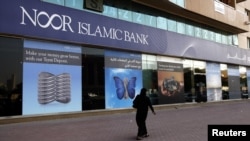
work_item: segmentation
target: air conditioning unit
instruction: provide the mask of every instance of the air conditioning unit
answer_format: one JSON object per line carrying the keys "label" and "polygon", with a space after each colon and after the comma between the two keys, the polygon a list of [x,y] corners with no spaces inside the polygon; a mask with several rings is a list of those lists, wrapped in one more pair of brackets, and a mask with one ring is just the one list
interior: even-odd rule
{"label": "air conditioning unit", "polygon": [[244,21],[245,25],[250,25],[250,21],[245,21],[245,23]]}

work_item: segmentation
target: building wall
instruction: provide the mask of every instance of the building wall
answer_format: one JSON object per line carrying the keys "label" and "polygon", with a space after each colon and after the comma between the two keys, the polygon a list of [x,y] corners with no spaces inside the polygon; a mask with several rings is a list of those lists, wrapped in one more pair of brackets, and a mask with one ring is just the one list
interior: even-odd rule
{"label": "building wall", "polygon": [[[246,71],[248,66],[250,66],[250,51],[237,48],[235,44],[221,43],[202,35],[206,33],[215,33],[213,28],[196,23],[192,24],[192,30],[197,29],[202,36],[190,35],[186,34],[186,26],[191,22],[177,16],[171,15],[164,15],[166,13],[151,9],[155,20],[154,26],[143,25],[148,22],[137,23],[132,17],[136,15],[135,9],[130,11],[122,8],[122,3],[117,4],[119,5],[115,11],[118,15],[114,17],[110,17],[103,13],[75,8],[69,8],[63,5],[58,5],[38,0],[31,4],[27,1],[16,1],[16,4],[6,0],[1,2],[0,7],[1,9],[0,18],[5,19],[0,23],[1,49],[2,57],[6,57],[0,60],[3,67],[10,56],[15,64],[19,64],[18,78],[22,78],[17,88],[16,93],[23,94],[20,98],[24,101],[17,101],[18,105],[22,104],[24,109],[21,114],[35,114],[66,111],[67,112],[93,109],[92,107],[84,108],[85,104],[80,99],[89,100],[86,96],[95,97],[99,95],[95,109],[126,108],[131,107],[131,102],[134,97],[139,91],[141,87],[147,87],[156,99],[155,94],[159,96],[158,102],[154,100],[155,104],[166,104],[182,102],[193,102],[194,96],[202,98],[201,101],[212,101],[223,100],[222,93],[229,90],[229,96],[232,98],[241,98],[241,86],[244,86],[245,91],[247,86],[244,79],[244,84],[240,84],[240,73],[239,67],[244,68],[244,78],[246,78]],[[40,106],[37,100],[37,95],[47,95],[38,91],[37,80],[37,76],[41,75],[41,81],[45,80],[44,76],[48,75],[51,72],[50,76],[59,80],[61,75],[68,79],[67,71],[71,75],[73,82],[71,86],[73,95],[72,102],[59,99],[53,99],[56,106],[48,105],[50,101],[40,101]],[[133,88],[136,79],[138,80],[136,91],[131,90],[127,97],[122,91],[115,91],[117,87],[129,82]],[[211,10],[203,11],[198,7],[194,7],[199,11],[209,16],[213,13]],[[4,90],[4,96],[15,99],[16,96],[12,96],[13,92],[7,94]],[[68,57],[74,57],[58,62],[58,57]],[[245,36],[241,35],[238,40],[243,44]],[[221,85],[221,79],[232,82],[228,84],[224,83]],[[168,27],[169,23],[173,23],[174,30]],[[228,66],[228,70],[220,67],[225,64]],[[222,71],[227,78],[221,78]],[[0,72],[4,76],[10,72]],[[43,60],[42,55],[50,57]],[[205,1],[208,6],[212,1]],[[145,17],[146,13],[138,13]],[[15,60],[11,55],[18,56]],[[204,4],[197,0],[200,6]],[[9,43],[16,41],[17,45]],[[9,83],[15,80],[11,77],[12,81],[7,80]],[[18,69],[11,68],[11,72]],[[218,33],[223,32],[217,29]],[[9,115],[18,114],[15,112]],[[233,34],[228,31],[228,35]],[[125,16],[129,13],[130,17]],[[115,82],[115,85],[109,85]],[[234,85],[233,81],[238,83]],[[229,89],[228,86],[234,86]],[[15,104],[9,104],[15,107]],[[31,108],[30,105],[36,105]],[[55,110],[52,108],[61,108]],[[162,93],[156,94],[157,91]],[[57,95],[56,91],[53,95]]]}
{"label": "building wall", "polygon": [[[248,29],[248,25],[245,25],[244,23],[248,18],[244,11],[240,11],[238,7],[238,3],[237,6],[235,8],[227,5],[221,2],[212,0],[205,0],[207,1],[199,0],[186,0],[186,9],[192,11],[196,13],[201,14],[209,18],[211,18],[224,23],[247,30]],[[215,2],[217,6],[218,5],[222,4],[220,5],[225,9],[220,12],[216,11]],[[247,5],[246,3],[244,6]],[[244,3],[243,1],[242,3]]]}

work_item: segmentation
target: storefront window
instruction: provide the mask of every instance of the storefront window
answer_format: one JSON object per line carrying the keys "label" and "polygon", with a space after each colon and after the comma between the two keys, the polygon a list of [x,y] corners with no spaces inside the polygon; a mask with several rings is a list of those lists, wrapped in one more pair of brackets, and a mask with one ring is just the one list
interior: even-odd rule
{"label": "storefront window", "polygon": [[144,87],[148,89],[148,95],[150,99],[152,104],[155,105],[159,104],[158,87],[157,80],[157,65],[156,56],[152,55],[148,55],[144,54],[142,56],[142,64],[143,86]]}
{"label": "storefront window", "polygon": [[213,62],[206,62],[206,79],[207,95],[207,101],[218,101],[222,100],[222,96],[221,87],[222,87],[221,80],[221,75],[220,64]]}
{"label": "storefront window", "polygon": [[101,109],[105,109],[105,96],[104,81],[105,77],[104,68],[104,50],[84,47],[82,50],[82,77],[83,75],[82,84],[82,109],[85,110]]}
{"label": "storefront window", "polygon": [[23,53],[22,45],[23,47],[23,42],[21,39],[17,39],[0,37],[0,61],[1,67],[0,76],[0,116],[22,115],[22,64],[23,56],[22,51]]}
{"label": "storefront window", "polygon": [[184,79],[184,91],[185,101],[188,102],[194,102],[195,100],[195,96],[194,81],[193,63],[193,61],[191,60],[184,59],[183,62]]}
{"label": "storefront window", "polygon": [[248,98],[248,91],[247,76],[247,71],[246,67],[241,66],[239,67],[240,75],[240,80],[241,94],[241,98]]}
{"label": "storefront window", "polygon": [[228,72],[227,65],[225,64],[220,64],[221,74],[222,89],[222,99],[224,100],[229,99],[229,93],[228,78]]}
{"label": "storefront window", "polygon": [[249,98],[250,86],[250,68],[247,68],[247,86],[248,96]]}
{"label": "storefront window", "polygon": [[240,75],[239,66],[235,65],[228,65],[228,78],[229,94],[229,98],[232,99],[237,99],[241,98],[241,92],[240,79]]}
{"label": "storefront window", "polygon": [[206,62],[200,61],[193,61],[194,69],[194,77],[195,89],[196,101],[199,102],[205,102],[207,101],[207,97],[206,82]]}

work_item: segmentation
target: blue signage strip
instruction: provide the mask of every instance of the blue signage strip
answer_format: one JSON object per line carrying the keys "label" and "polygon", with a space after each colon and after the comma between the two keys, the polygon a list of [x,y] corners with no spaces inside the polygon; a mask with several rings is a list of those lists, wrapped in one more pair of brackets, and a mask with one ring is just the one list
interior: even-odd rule
{"label": "blue signage strip", "polygon": [[[147,51],[150,47],[154,46],[160,50],[166,48],[166,31],[162,30],[155,30],[154,28],[132,23],[116,19],[111,18],[97,14],[56,5],[40,1],[41,0],[27,0],[23,1],[17,0],[13,0],[16,2],[6,0],[2,0],[0,3],[1,11],[0,18],[4,20],[0,24],[0,33],[13,34],[42,38],[74,42],[83,43],[120,48],[131,50]],[[157,49],[153,52],[157,53]]]}
{"label": "blue signage strip", "polygon": [[250,66],[250,51],[245,49],[237,48],[218,43],[168,31],[125,21],[108,17],[103,15],[70,8],[49,3],[38,0],[0,0],[0,34],[4,34],[13,35],[36,38],[70,42],[84,44],[88,44],[100,46],[107,46],[110,48],[116,48],[134,51],[146,52],[154,54],[167,55],[193,59],[198,59],[226,63],[230,63]]}

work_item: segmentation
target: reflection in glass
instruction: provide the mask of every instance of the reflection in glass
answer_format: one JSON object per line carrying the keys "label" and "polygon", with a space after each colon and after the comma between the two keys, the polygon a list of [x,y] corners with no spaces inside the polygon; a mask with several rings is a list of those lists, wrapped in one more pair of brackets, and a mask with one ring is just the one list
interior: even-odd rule
{"label": "reflection in glass", "polygon": [[241,97],[240,92],[241,94],[240,78],[239,66],[235,65],[228,65],[228,79],[229,95],[230,99],[239,99]]}
{"label": "reflection in glass", "polygon": [[83,110],[100,109],[104,109],[105,108],[105,104],[104,81],[104,51],[100,49],[88,48],[83,48],[82,51],[83,52],[82,57],[82,77],[83,75],[82,82],[82,96],[83,100],[82,107]]}
{"label": "reflection in glass", "polygon": [[194,66],[194,75],[195,91],[196,101],[199,102],[205,102],[207,101],[207,97],[206,80],[206,62],[200,61],[195,61],[193,62]]}
{"label": "reflection in glass", "polygon": [[167,23],[168,31],[176,32],[177,30],[177,21],[172,18],[174,17],[172,17],[168,19]]}
{"label": "reflection in glass", "polygon": [[156,56],[152,55],[151,55],[142,54],[142,60],[143,82],[143,87],[144,87],[148,89],[148,92],[147,93],[150,99],[152,104],[155,105],[159,104],[158,92],[158,88],[157,83],[158,83],[157,76],[157,65]]}
{"label": "reflection in glass", "polygon": [[0,63],[2,67],[1,71],[0,72],[0,116],[22,115],[22,51],[23,41],[19,39],[9,38],[0,37]]}
{"label": "reflection in glass", "polygon": [[84,0],[65,0],[65,6],[77,9],[82,10],[83,10],[84,2]]}
{"label": "reflection in glass", "polygon": [[184,80],[184,93],[186,94],[184,94],[186,102],[194,102],[195,100],[195,96],[194,81],[193,69],[192,60],[189,60],[185,59],[184,61],[183,59]]}
{"label": "reflection in glass", "polygon": [[223,100],[228,99],[229,99],[229,95],[228,80],[228,76],[227,65],[225,64],[220,64],[221,74],[222,88],[222,98]]}
{"label": "reflection in glass", "polygon": [[241,94],[241,98],[248,98],[248,91],[247,76],[247,71],[246,67],[240,66],[239,65],[240,76],[240,80]]}
{"label": "reflection in glass", "polygon": [[207,101],[217,101],[221,100],[222,95],[221,92],[221,77],[220,64],[212,62],[207,62],[206,65],[206,77],[207,93]]}
{"label": "reflection in glass", "polygon": [[163,17],[157,17],[157,28],[164,29],[166,30],[167,28],[167,19]]}

